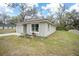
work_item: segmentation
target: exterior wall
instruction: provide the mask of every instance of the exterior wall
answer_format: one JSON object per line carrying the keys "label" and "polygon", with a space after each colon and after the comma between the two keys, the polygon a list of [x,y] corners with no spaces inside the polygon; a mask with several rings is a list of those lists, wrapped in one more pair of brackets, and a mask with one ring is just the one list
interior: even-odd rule
{"label": "exterior wall", "polygon": [[17,25],[16,28],[16,33],[23,33],[23,26],[21,25]]}
{"label": "exterior wall", "polygon": [[44,36],[45,38],[46,34],[46,23],[40,23],[39,26],[39,35],[37,36]]}
{"label": "exterior wall", "polygon": [[[39,32],[33,32],[36,33],[37,36],[41,36],[45,37],[55,32],[56,31],[56,27],[55,27],[50,24],[49,25],[49,29],[48,27],[48,23],[39,23]],[[32,31],[31,24],[27,24],[27,34],[32,35]]]}
{"label": "exterior wall", "polygon": [[[50,24],[49,25],[49,29],[48,27],[48,23],[38,23],[39,25],[39,32],[33,32],[36,33],[37,36],[41,36],[45,37],[55,32],[56,31],[56,27],[55,27]],[[23,33],[23,25],[17,25],[16,28],[16,32],[19,33]],[[31,24],[27,24],[27,32],[26,33],[30,35],[32,35],[33,31],[32,33],[32,29]],[[33,24],[34,24],[34,23],[33,22]]]}
{"label": "exterior wall", "polygon": [[[46,36],[47,36],[55,32],[56,31],[56,27],[50,24],[46,23],[46,33],[45,31]],[[49,28],[48,26],[49,24]]]}
{"label": "exterior wall", "polygon": [[32,35],[31,24],[27,24],[27,34]]}
{"label": "exterior wall", "polygon": [[[45,27],[45,23],[39,23],[39,32],[33,32],[36,33],[37,36],[45,36],[45,30],[43,30],[47,27]],[[27,34],[32,35],[33,31],[32,33],[32,28],[31,25],[33,24],[27,24]]]}

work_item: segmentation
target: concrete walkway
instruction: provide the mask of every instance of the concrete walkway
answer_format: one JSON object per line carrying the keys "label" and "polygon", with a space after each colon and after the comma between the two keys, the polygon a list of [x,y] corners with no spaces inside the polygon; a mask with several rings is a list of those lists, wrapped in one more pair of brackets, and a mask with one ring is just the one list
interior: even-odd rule
{"label": "concrete walkway", "polygon": [[0,34],[0,36],[6,36],[17,35],[18,36],[22,34],[19,33],[8,33],[4,34]]}

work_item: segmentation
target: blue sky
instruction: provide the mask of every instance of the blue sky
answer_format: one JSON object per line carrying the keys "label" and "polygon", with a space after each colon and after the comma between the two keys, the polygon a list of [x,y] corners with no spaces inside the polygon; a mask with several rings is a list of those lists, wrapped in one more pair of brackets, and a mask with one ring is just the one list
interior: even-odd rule
{"label": "blue sky", "polygon": [[[46,7],[49,3],[38,3],[38,7],[37,5],[36,8],[38,11],[39,12],[43,14],[43,15],[47,15],[48,13],[48,11],[43,9],[42,8],[42,7]],[[64,3],[64,5],[65,9],[69,9],[71,6],[75,5],[75,3]],[[20,9],[18,7],[14,9],[14,13],[12,15],[14,16],[19,14],[20,13],[18,9]]]}
{"label": "blue sky", "polygon": [[[46,3],[38,3],[34,4],[31,5],[34,5],[36,9],[37,9],[39,14],[42,13],[44,15],[49,15],[48,9],[49,10],[50,10],[52,14],[57,11],[57,10],[59,6],[58,5],[60,4],[52,3],[54,4]],[[10,9],[12,8],[8,8],[3,6],[4,4],[1,5],[0,3],[0,8],[3,7],[5,7],[3,8],[7,10],[9,15],[12,16],[16,16],[20,14],[20,8],[18,7]],[[78,12],[78,9],[79,5],[75,3],[63,3],[64,5],[65,10],[70,11],[76,8]],[[1,12],[2,12],[1,8],[0,11]],[[6,5],[5,4],[5,6],[6,6]]]}
{"label": "blue sky", "polygon": [[9,13],[9,15],[14,16],[16,16],[20,14],[20,9],[21,8],[18,7],[14,8],[12,13]]}
{"label": "blue sky", "polygon": [[[44,10],[40,7],[45,6],[50,3],[38,3],[38,6],[35,6],[35,7],[38,11],[39,12],[43,14],[47,14],[49,12],[45,10]],[[21,8],[17,7],[13,10],[14,12],[9,15],[16,16],[20,14],[20,9]]]}
{"label": "blue sky", "polygon": [[76,3],[64,3],[65,9],[68,9]]}

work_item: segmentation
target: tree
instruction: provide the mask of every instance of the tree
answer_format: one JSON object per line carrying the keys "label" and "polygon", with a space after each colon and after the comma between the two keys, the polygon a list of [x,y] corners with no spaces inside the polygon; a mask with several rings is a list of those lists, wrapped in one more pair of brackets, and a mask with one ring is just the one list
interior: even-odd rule
{"label": "tree", "polygon": [[78,29],[79,31],[79,13],[77,12],[75,11],[77,10],[73,10],[70,12],[65,12],[62,14],[59,13],[58,17],[59,15],[60,26],[59,24],[58,28],[66,30],[73,29]]}
{"label": "tree", "polygon": [[0,18],[1,16],[1,20],[3,24],[3,28],[4,30],[4,25],[8,22],[6,22],[8,18],[9,20],[9,15],[6,14],[8,13],[4,11],[2,12]]}
{"label": "tree", "polygon": [[8,23],[15,24],[18,22],[19,17],[17,16],[13,16],[15,17],[12,17],[8,20],[7,21]]}
{"label": "tree", "polygon": [[24,20],[28,20],[24,18],[27,16],[34,17],[37,15],[34,15],[38,12],[37,11],[35,7],[28,6],[28,4],[24,3],[20,3],[16,4],[18,3],[12,3],[14,4],[10,4],[7,6],[14,8],[18,6],[20,11],[19,18],[20,16],[20,20],[17,22],[23,22]]}
{"label": "tree", "polygon": [[37,13],[37,11],[35,7],[33,7],[30,12],[31,12],[32,17],[35,17]]}
{"label": "tree", "polygon": [[[77,10],[72,10],[69,14],[69,16],[67,17],[69,21],[69,22],[66,23],[69,23],[70,22],[70,26],[71,24],[74,29],[78,29],[79,31],[79,13],[77,12],[75,11]],[[68,15],[68,14],[67,13],[67,15]]]}
{"label": "tree", "polygon": [[59,4],[60,8],[59,6],[58,11],[56,14],[57,18],[56,16],[57,22],[56,21],[57,25],[57,29],[65,29],[66,24],[65,23],[65,19],[66,21],[65,16],[65,7],[64,9],[65,6],[61,4]]}

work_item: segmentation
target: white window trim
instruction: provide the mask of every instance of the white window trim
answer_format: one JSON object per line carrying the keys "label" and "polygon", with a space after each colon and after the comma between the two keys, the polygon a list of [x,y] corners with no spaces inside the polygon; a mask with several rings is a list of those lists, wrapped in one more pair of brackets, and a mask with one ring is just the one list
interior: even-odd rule
{"label": "white window trim", "polygon": [[[36,31],[36,27],[35,26],[37,24],[34,24],[34,30],[34,32],[32,28],[32,32],[37,33],[39,32],[39,23],[38,26],[38,31]],[[32,23],[31,26],[33,25]]]}

